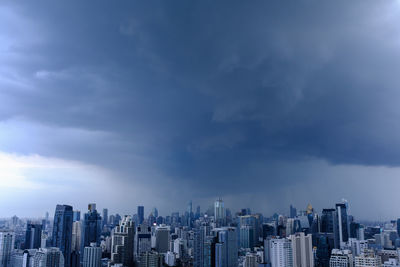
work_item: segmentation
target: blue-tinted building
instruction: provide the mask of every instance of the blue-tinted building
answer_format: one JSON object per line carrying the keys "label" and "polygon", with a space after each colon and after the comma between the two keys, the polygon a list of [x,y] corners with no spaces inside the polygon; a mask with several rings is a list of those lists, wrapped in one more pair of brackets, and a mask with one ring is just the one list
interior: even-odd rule
{"label": "blue-tinted building", "polygon": [[27,226],[25,238],[25,249],[36,249],[40,248],[41,244],[42,225],[40,224],[38,224],[28,223]]}
{"label": "blue-tinted building", "polygon": [[139,206],[137,207],[138,223],[139,225],[143,223],[144,219],[144,206]]}
{"label": "blue-tinted building", "polygon": [[97,212],[95,204],[89,204],[88,207],[88,211],[84,216],[84,221],[82,227],[82,242],[81,246],[84,248],[85,247],[89,247],[91,243],[95,243],[100,246],[100,240],[102,225],[102,220],[101,215]]}
{"label": "blue-tinted building", "polygon": [[61,251],[64,256],[64,267],[71,267],[71,250],[72,236],[73,214],[73,210],[72,206],[66,205],[57,205],[55,211],[53,228],[52,243],[52,247],[58,247]]}

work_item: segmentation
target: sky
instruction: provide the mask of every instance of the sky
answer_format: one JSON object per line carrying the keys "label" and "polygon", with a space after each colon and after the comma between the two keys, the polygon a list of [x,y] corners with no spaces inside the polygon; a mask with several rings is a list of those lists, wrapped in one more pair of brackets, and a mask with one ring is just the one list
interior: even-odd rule
{"label": "sky", "polygon": [[246,207],[269,216],[276,212],[288,214],[290,203],[302,210],[310,203],[318,212],[346,198],[355,219],[384,220],[400,217],[400,115],[400,74],[400,1],[337,1],[257,1],[104,1],[7,1],[0,1],[0,216],[43,216],[46,211],[53,213],[57,203],[65,203],[83,211],[88,202],[95,202],[99,208],[109,207],[110,213],[134,214],[137,205],[145,205],[147,214],[155,206],[162,215],[185,210],[190,199],[204,211],[221,196],[233,212]]}

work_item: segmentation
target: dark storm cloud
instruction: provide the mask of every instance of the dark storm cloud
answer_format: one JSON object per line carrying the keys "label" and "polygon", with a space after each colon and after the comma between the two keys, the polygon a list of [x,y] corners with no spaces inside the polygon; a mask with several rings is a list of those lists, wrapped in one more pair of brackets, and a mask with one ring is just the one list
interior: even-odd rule
{"label": "dark storm cloud", "polygon": [[[307,179],[307,175],[296,176],[281,170],[281,164],[266,169],[255,167],[264,164],[320,159],[336,164],[382,165],[399,166],[400,160],[398,91],[399,81],[399,4],[393,1],[300,1],[283,3],[279,1],[232,1],[226,2],[200,1],[121,2],[85,1],[68,2],[37,1],[23,4],[3,4],[5,14],[16,14],[5,19],[13,25],[9,31],[0,26],[7,47],[1,58],[5,64],[0,70],[1,99],[0,116],[3,121],[17,120],[29,131],[39,125],[46,130],[38,130],[34,143],[25,137],[22,142],[3,144],[1,149],[21,153],[34,153],[89,162],[127,173],[135,171],[145,175],[153,169],[170,179],[187,180],[198,188],[197,195],[217,195],[221,189],[231,192],[241,192],[243,180],[250,179],[279,189],[297,180]],[[52,136],[51,128],[55,128],[60,135]],[[250,190],[262,192],[263,186]],[[219,189],[210,188],[211,181]]]}

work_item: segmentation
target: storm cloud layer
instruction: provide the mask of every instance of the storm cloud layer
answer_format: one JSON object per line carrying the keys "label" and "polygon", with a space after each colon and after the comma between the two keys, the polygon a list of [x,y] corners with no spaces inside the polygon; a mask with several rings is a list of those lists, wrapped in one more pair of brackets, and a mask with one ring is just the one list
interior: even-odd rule
{"label": "storm cloud layer", "polygon": [[[161,206],[166,212],[183,208],[177,204],[192,198],[205,208],[216,196],[223,196],[231,206],[241,203],[263,212],[286,211],[288,204],[293,203],[300,208],[310,202],[322,209],[345,197],[353,207],[353,212],[363,218],[396,216],[400,209],[388,208],[396,200],[400,159],[400,109],[399,105],[400,93],[400,3],[396,1],[196,1],[122,1],[113,3],[104,1],[30,1],[22,2],[4,1],[0,5],[0,151],[7,154],[20,155],[37,155],[101,169],[107,178],[92,178],[99,193],[90,197],[105,207],[110,198],[114,206],[130,212],[138,204]],[[105,188],[120,183],[123,193],[112,190],[106,197]],[[372,214],[363,212],[363,204],[380,210]],[[79,180],[89,179],[79,172],[72,182],[79,187]],[[122,205],[117,201],[129,195],[129,203]],[[48,199],[52,205],[59,201],[49,194]],[[75,200],[76,205],[83,205],[90,199],[82,198],[82,202]],[[32,179],[50,175],[36,172]],[[57,179],[48,178],[46,183],[58,183]]]}

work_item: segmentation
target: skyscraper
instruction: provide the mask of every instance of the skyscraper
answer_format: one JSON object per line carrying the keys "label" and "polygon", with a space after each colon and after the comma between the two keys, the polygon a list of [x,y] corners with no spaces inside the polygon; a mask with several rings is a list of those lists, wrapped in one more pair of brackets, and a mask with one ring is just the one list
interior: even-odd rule
{"label": "skyscraper", "polygon": [[43,225],[39,224],[28,223],[27,226],[25,238],[25,249],[36,249],[40,248],[41,244],[42,226]]}
{"label": "skyscraper", "polygon": [[97,244],[95,243],[91,243],[91,245],[84,248],[83,265],[83,267],[101,267],[101,261],[102,251],[101,247],[97,246]]}
{"label": "skyscraper", "polygon": [[291,241],[285,238],[283,239],[271,239],[269,243],[270,247],[270,253],[271,267],[293,267],[293,258],[292,245]]}
{"label": "skyscraper", "polygon": [[71,263],[70,254],[71,256],[72,234],[73,212],[72,206],[66,205],[57,205],[55,210],[53,230],[52,241],[53,246],[59,248],[64,256],[64,263],[65,267],[70,267]]}
{"label": "skyscraper", "polygon": [[302,232],[289,236],[289,240],[290,239],[292,244],[293,262],[293,267],[314,267],[314,259],[312,247],[312,236],[310,235],[306,235]]}
{"label": "skyscraper", "polygon": [[96,208],[96,204],[92,203],[88,205],[88,211],[84,216],[84,221],[82,227],[83,241],[81,245],[83,251],[83,247],[89,247],[91,243],[95,243],[100,246],[100,239],[102,224],[102,219],[100,215],[97,211]]}
{"label": "skyscraper", "polygon": [[35,254],[33,258],[33,266],[31,267],[63,267],[65,266],[65,262],[64,257],[62,253],[59,248],[53,247],[49,247],[51,248],[42,248],[38,250]]}
{"label": "skyscraper", "polygon": [[104,228],[104,226],[108,225],[108,210],[109,209],[105,208],[103,210],[103,221],[102,225]]}
{"label": "skyscraper", "polygon": [[114,264],[123,264],[123,266],[129,266],[127,267],[133,266],[134,262],[133,252],[134,244],[134,223],[132,220],[131,216],[124,216],[117,226],[112,230],[111,237],[111,262]]}
{"label": "skyscraper", "polygon": [[170,227],[168,226],[162,225],[157,227],[156,226],[155,235],[155,240],[156,238],[155,244],[155,250],[160,253],[165,253],[168,251],[170,239]]}
{"label": "skyscraper", "polygon": [[144,219],[144,206],[139,206],[137,207],[138,223],[139,225],[143,223]]}
{"label": "skyscraper", "polygon": [[295,218],[297,216],[297,212],[296,208],[291,205],[290,206],[290,218]]}
{"label": "skyscraper", "polygon": [[238,248],[237,231],[235,227],[224,227],[222,228],[217,228],[213,229],[214,234],[217,239],[215,246],[215,267],[237,267],[238,252]]}
{"label": "skyscraper", "polygon": [[151,250],[151,227],[148,226],[144,224],[140,225],[136,228],[136,229],[134,245],[135,257],[138,258],[143,253],[147,252]]}
{"label": "skyscraper", "polygon": [[215,201],[214,206],[214,217],[217,224],[217,226],[223,226],[225,225],[226,217],[226,213],[223,200],[221,199],[223,198],[219,198]]}
{"label": "skyscraper", "polygon": [[337,203],[336,205],[334,229],[335,245],[336,248],[340,248],[344,243],[348,241],[349,236],[347,211],[347,207],[345,203]]}
{"label": "skyscraper", "polygon": [[321,232],[326,233],[333,233],[334,231],[334,227],[335,209],[324,209],[322,210],[321,221]]}
{"label": "skyscraper", "polygon": [[81,215],[79,210],[74,210],[73,213],[73,221],[75,222],[76,221],[80,221],[80,216],[81,218],[80,214]]}
{"label": "skyscraper", "polygon": [[15,233],[11,231],[5,230],[0,230],[0,267],[8,267],[10,266],[11,258],[11,253],[14,248],[15,237]]}
{"label": "skyscraper", "polygon": [[78,253],[79,254],[81,249],[82,235],[82,221],[74,221],[73,224],[72,232],[72,236],[71,251],[74,251]]}

